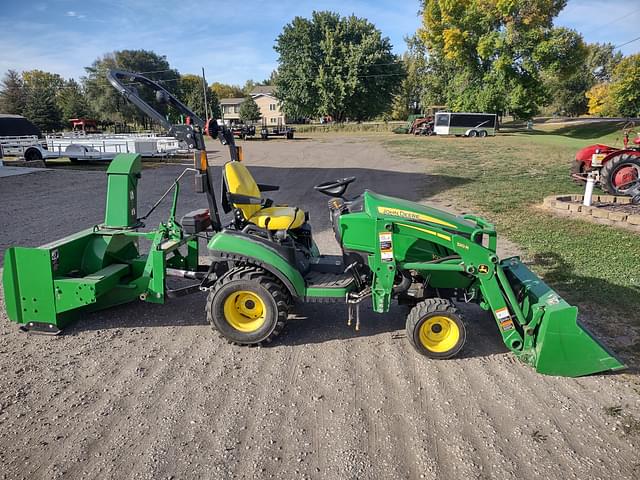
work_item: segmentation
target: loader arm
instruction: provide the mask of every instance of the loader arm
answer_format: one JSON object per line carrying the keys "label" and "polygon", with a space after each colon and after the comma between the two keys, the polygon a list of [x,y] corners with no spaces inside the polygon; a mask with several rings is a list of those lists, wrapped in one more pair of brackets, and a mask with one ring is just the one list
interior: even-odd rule
{"label": "loader arm", "polygon": [[[416,271],[424,278],[465,291],[465,298],[473,299],[485,310],[490,310],[506,347],[522,361],[535,367],[540,373],[575,377],[605,371],[625,368],[578,320],[578,309],[569,304],[525,266],[517,256],[500,261],[496,253],[497,236],[494,226],[478,217],[467,215],[464,220],[475,225],[469,234],[437,224],[386,217],[377,221],[378,236],[382,238],[390,232],[393,236],[393,258],[384,258],[382,245],[370,258],[370,266],[374,273],[372,302],[376,311],[386,311],[392,294],[393,281],[396,271]],[[411,251],[419,241],[432,245],[440,258],[417,261],[411,257]]]}

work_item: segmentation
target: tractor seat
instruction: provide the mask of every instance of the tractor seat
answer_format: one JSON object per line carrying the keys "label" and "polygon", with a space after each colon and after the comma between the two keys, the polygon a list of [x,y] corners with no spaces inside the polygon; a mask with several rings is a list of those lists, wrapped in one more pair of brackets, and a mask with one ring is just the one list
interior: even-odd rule
{"label": "tractor seat", "polygon": [[241,163],[237,161],[231,161],[224,164],[223,178],[226,194],[223,199],[223,207],[226,212],[230,211],[229,204],[241,211],[245,220],[261,228],[272,230],[286,230],[299,228],[305,221],[305,212],[297,208],[286,206],[271,205],[271,201],[262,198],[261,192],[277,190],[277,186],[263,185],[257,184],[247,168]]}

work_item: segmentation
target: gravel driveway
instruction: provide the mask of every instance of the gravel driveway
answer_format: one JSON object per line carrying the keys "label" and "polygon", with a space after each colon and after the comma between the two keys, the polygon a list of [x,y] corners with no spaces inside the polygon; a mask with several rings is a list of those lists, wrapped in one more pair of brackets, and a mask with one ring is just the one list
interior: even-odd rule
{"label": "gravel driveway", "polygon": [[[360,333],[347,326],[345,306],[319,305],[300,306],[275,344],[268,348],[230,347],[214,335],[204,319],[204,296],[196,295],[173,300],[165,306],[136,303],[88,315],[57,338],[26,334],[8,321],[0,298],[0,478],[110,478],[189,479],[193,478],[444,479],[496,478],[503,479],[639,479],[640,387],[632,374],[598,376],[576,379],[546,377],[519,363],[503,347],[493,320],[476,308],[467,308],[468,342],[460,358],[438,362],[417,356],[404,337],[405,308],[395,307],[384,317],[364,308]],[[338,137],[330,138],[247,142],[244,154],[257,181],[282,185],[271,197],[309,210],[319,246],[327,253],[337,252],[327,218],[326,198],[311,189],[316,183],[353,174],[358,177],[351,194],[365,188],[413,200],[446,202],[444,191],[456,178],[441,179],[424,174],[425,163],[395,159],[373,138]],[[38,245],[101,222],[106,185],[104,172],[60,169],[0,179],[0,254],[10,245]],[[140,212],[151,206],[184,166],[177,165],[151,166],[144,171],[140,186]],[[185,187],[179,206],[182,212],[203,206],[205,199]],[[147,224],[152,226],[162,218],[156,214]]]}

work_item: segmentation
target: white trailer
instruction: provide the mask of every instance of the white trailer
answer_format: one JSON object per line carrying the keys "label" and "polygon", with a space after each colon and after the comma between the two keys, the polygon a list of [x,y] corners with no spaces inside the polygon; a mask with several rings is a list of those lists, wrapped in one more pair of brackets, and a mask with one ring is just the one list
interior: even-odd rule
{"label": "white trailer", "polygon": [[188,149],[182,147],[177,139],[149,134],[81,135],[76,134],[72,135],[57,135],[47,136],[45,140],[40,139],[36,136],[0,137],[0,145],[5,156],[14,156],[23,158],[27,160],[43,160],[67,157],[73,162],[86,161],[111,161],[118,153],[138,153],[145,157],[165,157],[181,153],[188,153]]}

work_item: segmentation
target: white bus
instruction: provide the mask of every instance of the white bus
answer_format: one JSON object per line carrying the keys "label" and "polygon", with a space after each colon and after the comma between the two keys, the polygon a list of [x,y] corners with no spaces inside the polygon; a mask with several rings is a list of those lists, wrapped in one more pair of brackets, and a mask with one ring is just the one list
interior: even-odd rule
{"label": "white bus", "polygon": [[437,112],[435,115],[434,132],[438,135],[459,135],[471,137],[485,137],[489,135],[494,136],[496,130],[497,118],[497,114],[477,113],[465,113]]}

